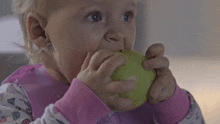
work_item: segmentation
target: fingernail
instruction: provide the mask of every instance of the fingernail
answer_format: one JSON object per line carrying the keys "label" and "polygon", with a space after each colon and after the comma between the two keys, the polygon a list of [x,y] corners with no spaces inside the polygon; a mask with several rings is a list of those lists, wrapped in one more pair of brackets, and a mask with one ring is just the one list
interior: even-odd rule
{"label": "fingernail", "polygon": [[132,80],[136,81],[137,79],[137,77],[133,75],[129,77],[128,76],[127,80]]}

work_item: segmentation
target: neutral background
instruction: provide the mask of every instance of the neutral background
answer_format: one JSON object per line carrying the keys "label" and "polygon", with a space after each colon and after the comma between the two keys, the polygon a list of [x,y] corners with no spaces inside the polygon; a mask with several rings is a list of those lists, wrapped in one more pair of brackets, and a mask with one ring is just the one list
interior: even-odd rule
{"label": "neutral background", "polygon": [[[214,0],[210,1],[206,0],[195,0],[191,1],[181,0],[145,0],[142,5],[139,6],[137,24],[137,32],[136,41],[134,49],[144,54],[148,47],[155,43],[162,43],[165,47],[165,56],[170,60],[170,69],[176,79],[179,86],[191,92],[200,106],[207,124],[220,124],[220,48],[220,0]],[[8,76],[18,68],[28,63],[24,55],[24,51],[12,44],[11,42],[15,42],[21,45],[24,45],[23,39],[19,23],[16,17],[12,17],[11,7],[10,9],[11,0],[1,0],[0,3],[0,74],[0,83]]]}

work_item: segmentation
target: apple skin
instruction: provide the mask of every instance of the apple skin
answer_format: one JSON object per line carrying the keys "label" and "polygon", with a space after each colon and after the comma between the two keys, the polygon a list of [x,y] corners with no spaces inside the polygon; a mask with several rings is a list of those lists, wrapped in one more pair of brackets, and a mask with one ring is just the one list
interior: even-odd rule
{"label": "apple skin", "polygon": [[123,93],[118,96],[126,98],[131,98],[133,102],[134,107],[138,108],[139,107],[145,103],[148,100],[147,95],[151,85],[155,79],[156,77],[156,72],[153,70],[147,70],[143,68],[143,63],[149,59],[143,55],[139,52],[138,51],[125,49],[126,50],[120,51],[113,51],[117,54],[120,55],[124,55],[126,59],[126,65],[124,65],[118,66],[112,74],[111,77],[112,81],[122,81],[127,80],[130,76],[135,75],[137,78],[137,82],[136,82],[134,90],[127,93]]}

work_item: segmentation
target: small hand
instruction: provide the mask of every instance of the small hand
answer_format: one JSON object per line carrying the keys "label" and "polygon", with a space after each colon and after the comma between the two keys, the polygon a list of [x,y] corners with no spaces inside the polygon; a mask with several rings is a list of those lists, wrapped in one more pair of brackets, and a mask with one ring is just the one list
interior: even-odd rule
{"label": "small hand", "polygon": [[145,54],[145,55],[148,59],[149,60],[145,61],[144,65],[143,65],[145,69],[150,70],[154,69],[156,73],[156,78],[150,88],[148,94],[148,102],[151,104],[155,104],[167,100],[174,94],[175,88],[175,84],[174,77],[172,74],[172,73],[169,68],[169,61],[165,56],[164,58],[165,49],[163,44],[157,43],[158,44],[153,44],[153,45],[149,47]]}

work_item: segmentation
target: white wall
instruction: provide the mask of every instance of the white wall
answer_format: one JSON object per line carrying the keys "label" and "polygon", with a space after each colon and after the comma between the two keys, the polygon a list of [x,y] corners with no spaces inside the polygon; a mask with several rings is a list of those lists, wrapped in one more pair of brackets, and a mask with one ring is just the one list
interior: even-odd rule
{"label": "white wall", "polygon": [[214,55],[219,57],[220,53],[220,48],[219,50],[220,44],[220,0],[195,0],[191,1],[185,0],[148,0],[147,3],[149,7],[147,11],[147,14],[149,17],[147,21],[147,40],[146,45],[147,47],[152,44],[156,42],[163,43],[165,46],[167,55],[175,57],[182,56],[180,57],[195,56],[209,57]]}
{"label": "white wall", "polygon": [[25,45],[24,44],[21,28],[18,20],[16,17],[7,17],[0,19],[0,52],[22,52],[22,49],[11,43],[13,42],[17,43],[21,45]]}
{"label": "white wall", "polygon": [[149,0],[146,2],[148,6],[147,13],[148,17],[147,22],[147,42],[144,42],[145,46],[142,53],[151,45],[155,43],[163,43],[165,47],[165,56],[169,59],[170,63],[170,68],[180,87],[190,91],[200,106],[204,117],[207,124],[220,124],[220,75],[220,14],[220,0]]}

